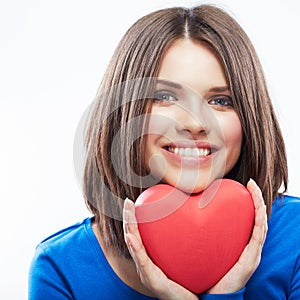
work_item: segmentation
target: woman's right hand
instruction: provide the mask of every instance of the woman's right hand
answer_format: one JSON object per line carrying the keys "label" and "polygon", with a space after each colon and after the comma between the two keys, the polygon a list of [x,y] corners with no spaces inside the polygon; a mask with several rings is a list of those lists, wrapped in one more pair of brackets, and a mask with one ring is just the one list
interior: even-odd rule
{"label": "woman's right hand", "polygon": [[148,255],[142,242],[141,236],[140,236],[135,215],[135,205],[130,199],[126,199],[124,204],[123,215],[124,236],[127,246],[136,266],[137,272],[143,285],[160,299],[163,300],[198,300],[197,296],[188,290],[168,278],[159,267],[154,264]]}
{"label": "woman's right hand", "polygon": [[255,208],[255,222],[251,239],[241,255],[238,261],[220,281],[213,287],[206,292],[209,294],[223,294],[236,292],[243,288],[259,265],[261,258],[262,249],[265,241],[268,228],[267,222],[266,207],[260,189],[254,181],[251,178],[247,185],[247,188],[251,194]]}

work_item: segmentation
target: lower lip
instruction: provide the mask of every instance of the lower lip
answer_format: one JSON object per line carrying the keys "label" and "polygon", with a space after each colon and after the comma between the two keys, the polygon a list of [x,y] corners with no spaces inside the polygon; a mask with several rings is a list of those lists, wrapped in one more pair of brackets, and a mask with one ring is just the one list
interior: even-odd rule
{"label": "lower lip", "polygon": [[183,156],[169,151],[165,149],[163,149],[163,153],[170,159],[177,164],[181,166],[188,167],[192,167],[197,168],[202,165],[209,163],[215,155],[216,152],[213,153],[206,156]]}

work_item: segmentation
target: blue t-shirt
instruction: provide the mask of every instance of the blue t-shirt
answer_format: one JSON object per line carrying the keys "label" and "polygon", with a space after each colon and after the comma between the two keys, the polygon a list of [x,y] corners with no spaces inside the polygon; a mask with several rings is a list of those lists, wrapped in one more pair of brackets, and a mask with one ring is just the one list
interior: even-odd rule
{"label": "blue t-shirt", "polygon": [[[88,218],[82,222],[60,231],[46,239],[38,245],[31,266],[29,280],[29,300],[64,300],[68,299],[85,300],[108,299],[137,300],[150,300],[155,298],[148,297],[132,289],[120,280],[108,263],[92,230],[92,219]],[[274,202],[272,214],[268,224],[269,228],[266,241],[263,249],[261,263],[249,281],[244,289],[235,293],[222,295],[199,295],[199,299],[208,300],[239,300],[243,299],[252,300],[281,300],[285,299],[294,300],[300,300],[300,199],[286,195],[283,202],[280,198]]]}

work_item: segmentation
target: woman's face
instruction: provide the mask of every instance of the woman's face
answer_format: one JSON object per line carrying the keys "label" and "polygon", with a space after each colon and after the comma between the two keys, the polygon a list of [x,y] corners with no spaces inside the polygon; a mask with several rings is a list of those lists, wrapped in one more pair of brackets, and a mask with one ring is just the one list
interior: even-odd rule
{"label": "woman's face", "polygon": [[146,164],[149,172],[163,182],[173,185],[186,192],[200,192],[215,179],[221,178],[231,170],[236,163],[240,155],[242,140],[242,130],[240,121],[234,109],[229,88],[221,65],[214,54],[206,47],[200,43],[185,39],[181,39],[174,42],[165,54],[160,67],[153,104],[149,118],[149,124],[147,133],[145,155]]}

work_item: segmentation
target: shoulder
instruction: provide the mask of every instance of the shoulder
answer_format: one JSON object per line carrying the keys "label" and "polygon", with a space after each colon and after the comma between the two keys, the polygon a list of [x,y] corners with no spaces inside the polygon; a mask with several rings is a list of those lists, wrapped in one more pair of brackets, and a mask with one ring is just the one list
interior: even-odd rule
{"label": "shoulder", "polygon": [[286,240],[287,239],[293,237],[294,242],[300,244],[300,234],[299,236],[300,228],[300,198],[288,195],[287,195],[277,197],[273,204],[271,216],[269,222],[269,231]]}
{"label": "shoulder", "polygon": [[273,212],[272,215],[288,214],[289,216],[293,215],[297,216],[298,214],[298,220],[300,220],[300,198],[298,197],[293,196],[289,195],[281,195],[283,196],[278,196],[275,200],[272,208]]}
{"label": "shoulder", "polygon": [[[59,289],[63,293],[69,293],[69,287],[74,285],[74,291],[81,279],[77,277],[84,273],[85,273],[95,265],[94,261],[97,259],[97,252],[95,252],[96,245],[93,248],[93,240],[92,238],[91,219],[87,218],[81,222],[68,227],[53,234],[42,241],[37,247],[30,266],[29,279],[30,293],[34,294],[34,295],[45,292],[41,289],[46,289],[49,293],[53,291],[54,295]],[[88,262],[80,265],[81,261]],[[91,257],[92,259],[87,260],[87,257]]]}
{"label": "shoulder", "polygon": [[286,299],[294,286],[293,282],[299,282],[300,271],[299,267],[300,247],[300,198],[288,195],[277,197],[273,204],[271,216],[268,222],[268,231],[266,240],[262,252],[261,263],[247,284],[245,300],[249,298],[265,299]]}
{"label": "shoulder", "polygon": [[64,252],[64,253],[72,251],[76,249],[88,239],[88,232],[91,227],[92,218],[87,218],[82,221],[61,230],[49,236],[42,241],[37,245],[36,252],[39,253],[43,253],[49,255],[56,253]]}

